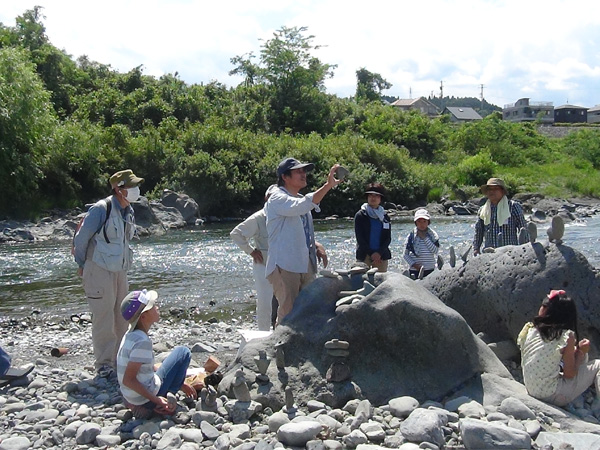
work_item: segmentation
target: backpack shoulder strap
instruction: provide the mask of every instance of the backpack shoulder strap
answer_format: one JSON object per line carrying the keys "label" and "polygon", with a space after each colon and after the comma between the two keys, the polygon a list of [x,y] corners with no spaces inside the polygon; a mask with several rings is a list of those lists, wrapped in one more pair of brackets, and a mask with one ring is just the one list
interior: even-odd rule
{"label": "backpack shoulder strap", "polygon": [[[110,241],[107,235],[106,228],[106,224],[110,216],[112,208],[112,201],[110,196],[102,200],[105,204],[106,210],[106,214],[104,222],[101,226],[106,243],[110,243]],[[99,232],[100,230],[96,231]]]}

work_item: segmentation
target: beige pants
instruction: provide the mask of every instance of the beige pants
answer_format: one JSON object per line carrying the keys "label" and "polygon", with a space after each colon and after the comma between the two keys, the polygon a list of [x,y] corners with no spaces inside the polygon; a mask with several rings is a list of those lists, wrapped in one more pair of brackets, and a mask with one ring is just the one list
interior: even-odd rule
{"label": "beige pants", "polygon": [[569,379],[559,378],[559,383],[556,391],[554,395],[548,398],[543,400],[558,406],[565,406],[579,396],[593,384],[595,384],[597,395],[600,395],[600,381],[599,377],[600,365],[600,360],[595,360],[588,362],[587,354],[585,361],[579,366],[577,374],[574,378]]}
{"label": "beige pants", "polygon": [[370,255],[367,255],[364,261],[362,261],[370,267],[370,268],[375,267],[377,268],[379,273],[387,272],[388,266],[388,260],[382,260],[378,263],[374,263],[371,259]]}
{"label": "beige pants", "polygon": [[275,269],[267,278],[273,287],[273,292],[279,304],[277,315],[277,324],[280,324],[285,316],[292,311],[295,299],[303,288],[312,282],[316,278],[316,274],[309,269],[308,273],[297,273],[287,271],[277,266]]}
{"label": "beige pants", "polygon": [[88,303],[92,313],[92,339],[96,370],[105,364],[116,368],[116,356],[121,340],[127,329],[127,322],[123,319],[120,309],[122,299],[127,295],[129,286],[126,271],[114,272],[107,271],[90,260],[86,260],[83,273],[83,284]]}

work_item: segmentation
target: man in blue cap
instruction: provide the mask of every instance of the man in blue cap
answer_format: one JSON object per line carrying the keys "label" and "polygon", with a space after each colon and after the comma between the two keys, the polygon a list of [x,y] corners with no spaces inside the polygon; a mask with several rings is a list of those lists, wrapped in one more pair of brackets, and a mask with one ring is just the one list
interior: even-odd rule
{"label": "man in blue cap", "polygon": [[279,304],[277,319],[278,324],[292,310],[294,302],[301,289],[315,279],[317,270],[317,258],[327,265],[325,250],[314,238],[314,230],[311,212],[313,210],[320,212],[319,204],[327,193],[342,181],[334,178],[338,163],[331,167],[326,183],[314,192],[303,196],[298,192],[307,186],[306,174],[314,169],[314,164],[301,162],[293,158],[286,158],[277,167],[278,187],[271,195],[265,207],[266,214],[269,250],[266,267],[266,276],[273,286],[273,290]]}

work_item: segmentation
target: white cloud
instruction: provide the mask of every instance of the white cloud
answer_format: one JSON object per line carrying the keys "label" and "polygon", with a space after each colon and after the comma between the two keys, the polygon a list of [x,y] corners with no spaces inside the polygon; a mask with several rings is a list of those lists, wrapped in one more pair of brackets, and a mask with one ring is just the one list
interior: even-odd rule
{"label": "white cloud", "polygon": [[[272,37],[272,33],[282,26],[308,26],[308,33],[315,35],[314,43],[325,46],[314,53],[324,62],[338,65],[334,78],[326,81],[328,92],[346,96],[355,94],[355,71],[362,67],[380,74],[394,86],[386,93],[403,97],[439,94],[440,82],[444,83],[444,95],[478,97],[483,83],[485,99],[501,106],[531,95],[532,100],[576,103],[588,107],[600,102],[600,58],[598,28],[600,24],[600,3],[595,0],[566,1],[560,0],[497,1],[493,0],[426,0],[418,2],[387,0],[372,2],[321,0],[285,0],[206,2],[199,0],[106,0],[100,3],[69,0],[47,0],[43,6],[48,37],[52,43],[75,57],[83,55],[124,72],[143,64],[146,73],[157,76],[177,71],[185,82],[196,83],[217,80],[230,86],[240,80],[227,75],[232,68],[229,58],[249,52],[259,53],[261,41]],[[15,17],[41,1],[14,0],[5,4],[0,12],[0,21],[12,27]]]}

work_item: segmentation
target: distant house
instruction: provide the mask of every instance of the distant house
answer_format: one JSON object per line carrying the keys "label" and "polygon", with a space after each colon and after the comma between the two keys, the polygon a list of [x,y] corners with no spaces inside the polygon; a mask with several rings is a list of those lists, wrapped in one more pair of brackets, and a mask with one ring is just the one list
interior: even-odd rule
{"label": "distant house", "polygon": [[473,108],[467,107],[445,107],[443,111],[442,110],[442,115],[449,115],[451,122],[469,122],[473,121],[482,120],[482,118]]}
{"label": "distant house", "polygon": [[554,109],[554,123],[587,123],[588,119],[588,108],[572,105],[562,105]]}
{"label": "distant house", "polygon": [[432,103],[424,97],[421,97],[416,99],[399,99],[391,103],[391,106],[398,108],[404,111],[416,110],[428,116],[433,117],[439,114],[438,108]]}
{"label": "distant house", "polygon": [[600,123],[600,105],[597,105],[593,107],[587,110],[587,122],[590,123]]}
{"label": "distant house", "polygon": [[503,109],[503,120],[517,122],[534,121],[538,120],[543,124],[552,124],[554,121],[554,108],[552,102],[530,102],[530,98],[521,98],[516,103],[505,105]]}

